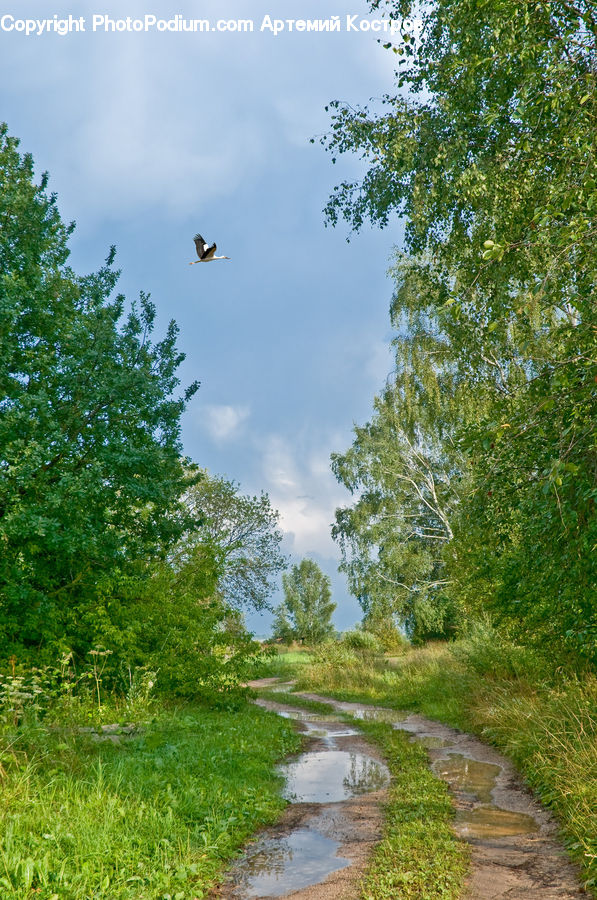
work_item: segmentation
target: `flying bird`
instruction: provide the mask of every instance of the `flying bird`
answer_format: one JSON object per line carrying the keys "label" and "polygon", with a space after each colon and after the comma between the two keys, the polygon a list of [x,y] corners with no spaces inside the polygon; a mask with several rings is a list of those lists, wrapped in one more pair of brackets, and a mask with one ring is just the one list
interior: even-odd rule
{"label": "flying bird", "polygon": [[191,265],[200,262],[205,262],[222,259],[231,259],[226,256],[216,256],[215,254],[217,247],[215,242],[210,247],[200,234],[196,234],[194,238],[198,259],[188,263]]}

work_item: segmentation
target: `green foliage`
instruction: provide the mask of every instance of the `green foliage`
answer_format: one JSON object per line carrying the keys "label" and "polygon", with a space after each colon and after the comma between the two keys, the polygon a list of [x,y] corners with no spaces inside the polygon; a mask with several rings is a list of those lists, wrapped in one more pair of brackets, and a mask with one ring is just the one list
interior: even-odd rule
{"label": "green foliage", "polygon": [[175,559],[153,567],[150,577],[122,584],[107,599],[103,614],[96,617],[98,637],[114,654],[112,662],[112,683],[117,684],[130,668],[145,666],[158,672],[159,690],[168,695],[207,700],[212,703],[230,705],[242,692],[241,683],[253,676],[255,667],[263,658],[264,650],[246,631],[240,613],[227,605],[216,589],[226,561],[219,547],[203,542],[188,547]]}
{"label": "green foliage", "polygon": [[50,731],[25,729],[2,736],[1,785],[4,824],[0,845],[0,894],[8,900],[37,896],[65,900],[82,900],[94,896],[126,900],[142,897],[187,900],[206,897],[227,861],[259,826],[274,821],[283,806],[273,765],[287,753],[297,749],[299,739],[288,723],[247,704],[233,712],[213,711],[186,706],[173,711],[162,711],[156,720],[144,723],[136,737],[122,737],[119,743],[93,741],[88,734],[64,727]]}
{"label": "green foliage", "polygon": [[342,634],[341,640],[343,644],[351,649],[372,654],[378,654],[382,652],[382,647],[381,643],[373,633],[360,629],[356,629],[351,631],[347,631]]}
{"label": "green foliage", "polygon": [[114,249],[98,273],[79,277],[67,265],[69,228],[62,223],[54,199],[46,190],[47,177],[35,184],[32,157],[19,155],[17,142],[2,125],[0,132],[0,533],[0,639],[2,652],[47,646],[72,648],[83,654],[93,645],[89,624],[105,578],[128,573],[136,562],[159,554],[182,532],[185,517],[178,501],[187,483],[180,460],[179,421],[185,402],[197,388],[193,384],[180,399],[173,396],[179,382],[175,372],[184,357],[176,349],[177,328],[172,321],[162,342],[150,343],[156,310],[144,294],[124,317],[125,297],[112,295],[119,275],[113,266]]}
{"label": "green foliage", "polygon": [[311,646],[319,643],[334,632],[331,617],[337,605],[331,601],[331,581],[313,560],[303,559],[298,565],[294,565],[289,573],[285,573],[282,578],[285,598],[277,610],[273,628],[273,636],[285,642],[296,640]]}
{"label": "green foliage", "polygon": [[224,601],[232,607],[262,609],[267,606],[267,599],[276,586],[276,576],[287,564],[280,550],[282,535],[277,526],[279,515],[271,506],[269,498],[265,492],[253,497],[239,493],[237,484],[222,477],[209,475],[205,470],[199,470],[200,478],[185,494],[185,503],[196,521],[200,522],[199,528],[185,535],[178,549],[178,555],[184,555],[186,549],[199,540],[218,547],[221,567],[217,588]]}
{"label": "green foliage", "polygon": [[411,645],[401,630],[396,626],[393,615],[384,614],[383,611],[375,609],[366,614],[363,619],[362,624],[362,628],[376,637],[380,644],[383,651],[389,654],[398,654],[403,652]]}
{"label": "green foliage", "polygon": [[[377,399],[374,419],[356,435],[355,451],[363,476],[348,454],[335,462],[340,479],[350,487],[351,478],[364,495],[336,526],[359,567],[351,577],[364,601],[383,593],[371,575],[419,594],[432,569],[423,555],[418,569],[405,545],[404,511],[410,516],[412,502],[399,483],[392,492],[390,478],[406,460],[403,439],[414,414],[421,438],[418,451],[432,452],[434,478],[450,478],[450,539],[434,558],[446,588],[441,597],[453,620],[488,608],[509,632],[528,642],[549,643],[553,652],[597,661],[597,599],[595,593],[596,497],[596,391],[595,218],[597,214],[596,54],[597,22],[594,4],[585,0],[526,0],[479,5],[471,0],[449,0],[421,8],[408,0],[377,1],[401,24],[404,34],[396,45],[398,89],[378,114],[334,103],[331,133],[322,141],[333,154],[358,153],[370,166],[360,184],[340,184],[326,208],[331,223],[343,216],[357,229],[367,218],[384,226],[395,212],[406,217],[406,245],[409,253],[392,311],[397,329],[397,377],[388,399],[395,426],[392,438],[375,445],[376,436],[391,417]],[[389,526],[384,529],[383,516],[397,518],[392,564],[384,567]],[[420,33],[414,39],[409,15],[421,15]],[[405,395],[405,377],[414,385]],[[398,591],[398,612],[405,607]]]}
{"label": "green foliage", "polygon": [[392,321],[399,333],[395,340],[396,367],[382,394],[374,399],[374,415],[366,425],[355,427],[353,445],[343,454],[332,454],[332,468],[339,481],[357,497],[352,506],[338,509],[332,533],[343,551],[341,569],[346,572],[351,592],[358,598],[366,616],[395,630],[398,624],[416,641],[453,634],[457,613],[445,568],[444,547],[454,537],[451,523],[460,498],[467,462],[454,440],[456,424],[470,406],[466,385],[456,376],[450,344],[433,319],[431,303],[421,304],[421,277],[417,268],[401,257],[393,270],[397,286],[391,309]]}

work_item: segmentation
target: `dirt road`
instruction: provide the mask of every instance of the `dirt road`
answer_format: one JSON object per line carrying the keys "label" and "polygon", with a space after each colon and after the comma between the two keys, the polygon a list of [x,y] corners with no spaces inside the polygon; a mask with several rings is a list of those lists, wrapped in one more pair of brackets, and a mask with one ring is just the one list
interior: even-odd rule
{"label": "dirt road", "polygon": [[[383,827],[383,805],[390,776],[377,751],[352,725],[348,726],[339,717],[310,713],[292,707],[292,696],[280,695],[280,702],[258,700],[259,705],[294,719],[307,738],[307,750],[280,768],[286,779],[285,796],[291,801],[278,825],[263,832],[229,873],[229,877],[214,896],[227,900],[284,896],[297,900],[358,900],[360,880],[374,844],[380,840]],[[472,846],[472,867],[462,900],[587,900],[575,869],[557,839],[555,823],[547,810],[533,798],[507,759],[472,736],[415,715],[358,704],[339,702],[310,693],[301,696],[330,704],[339,712],[362,718],[381,718],[426,745],[434,772],[449,783],[456,810],[455,831]]]}

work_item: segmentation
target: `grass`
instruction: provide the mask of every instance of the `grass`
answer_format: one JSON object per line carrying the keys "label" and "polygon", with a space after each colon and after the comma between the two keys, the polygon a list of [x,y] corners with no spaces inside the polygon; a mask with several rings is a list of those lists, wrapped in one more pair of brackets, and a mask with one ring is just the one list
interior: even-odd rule
{"label": "grass", "polygon": [[285,803],[279,796],[280,780],[274,769],[275,762],[298,747],[300,740],[288,723],[248,704],[232,712],[188,707],[163,711],[139,736],[117,745],[95,742],[71,729],[54,732],[30,726],[5,739],[1,762],[2,836],[0,840],[0,896],[5,900],[81,900],[91,898],[150,900],[193,900],[204,897],[228,860],[259,826],[275,820]]}
{"label": "grass", "polygon": [[329,652],[317,655],[312,665],[300,670],[298,688],[326,693],[340,699],[377,703],[399,709],[408,709],[476,734],[494,745],[511,758],[531,788],[552,811],[560,823],[562,837],[571,857],[580,865],[587,890],[597,897],[597,680],[590,674],[573,676],[563,671],[553,671],[548,661],[529,650],[506,642],[494,633],[480,633],[451,645],[434,645],[412,651],[393,664],[356,654],[338,666]]}
{"label": "grass", "polygon": [[429,768],[427,753],[421,746],[410,742],[406,735],[386,724],[359,720],[357,725],[380,747],[392,776],[383,839],[376,847],[361,887],[361,900],[393,900],[398,897],[403,900],[456,900],[461,896],[465,877],[469,868],[469,847],[456,838],[451,828],[454,812],[447,786],[433,775]]}
{"label": "grass", "polygon": [[[377,846],[361,888],[361,897],[365,900],[436,900],[457,900],[461,895],[469,859],[468,846],[456,838],[451,827],[454,811],[446,784],[433,775],[429,768],[427,752],[420,746],[411,742],[407,735],[384,723],[358,720],[345,713],[338,718],[352,722],[378,746],[389,768],[392,778],[385,814],[384,838]],[[335,711],[331,705],[293,694],[259,690],[259,696],[323,714]]]}
{"label": "grass", "polygon": [[301,670],[303,666],[310,665],[313,661],[313,655],[308,649],[295,647],[289,648],[281,646],[277,648],[277,654],[269,658],[260,670],[260,677],[278,677],[284,680],[295,678],[297,671]]}

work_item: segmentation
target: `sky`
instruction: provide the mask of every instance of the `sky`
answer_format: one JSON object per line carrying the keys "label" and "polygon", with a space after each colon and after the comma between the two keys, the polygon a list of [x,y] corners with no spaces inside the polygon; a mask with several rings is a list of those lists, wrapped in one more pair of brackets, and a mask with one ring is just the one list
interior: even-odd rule
{"label": "sky", "polygon": [[[71,241],[71,265],[80,273],[95,271],[116,244],[121,290],[130,300],[147,291],[157,307],[157,340],[173,317],[180,328],[178,346],[187,356],[180,370],[182,386],[198,378],[202,385],[183,415],[183,452],[210,471],[235,480],[244,494],[267,492],[280,517],[284,549],[293,563],[308,555],[330,576],[337,609],[333,621],[340,631],[355,625],[362,613],[337,570],[340,553],[330,534],[336,507],[350,503],[350,494],[333,479],[329,454],[349,447],[353,424],[368,421],[373,397],[391,371],[389,307],[393,286],[386,272],[403,233],[398,219],[385,230],[365,228],[352,237],[346,224],[326,228],[322,210],[335,184],[362,174],[362,162],[347,155],[334,164],[317,139],[330,129],[330,100],[379,106],[379,98],[393,89],[393,56],[361,22],[381,19],[369,14],[365,0],[340,5],[326,0],[250,3],[245,0],[181,0],[175,8],[161,0],[53,3],[16,0],[0,14],[0,117],[35,160],[37,173],[48,171],[62,217],[78,224]],[[147,14],[170,21],[176,13],[187,19],[206,19],[215,30],[196,32],[145,30],[92,30],[94,15],[144,21]],[[267,21],[337,17],[342,26],[339,32],[274,31]],[[191,266],[197,231],[231,260]],[[82,17],[85,30],[61,34],[25,20],[65,19]],[[268,634],[271,615],[248,614],[247,625],[257,634]],[[254,32],[218,31],[218,21],[252,20]]]}

